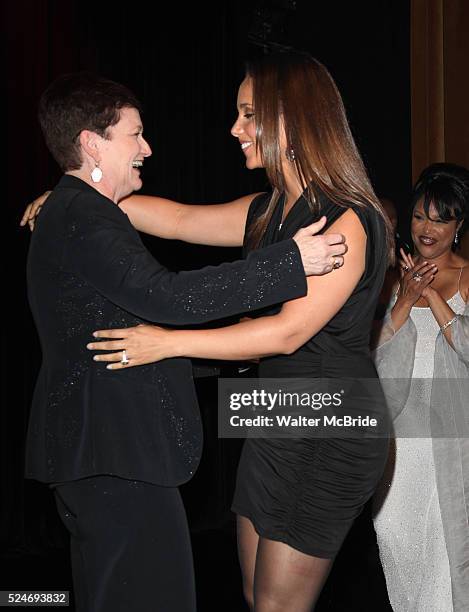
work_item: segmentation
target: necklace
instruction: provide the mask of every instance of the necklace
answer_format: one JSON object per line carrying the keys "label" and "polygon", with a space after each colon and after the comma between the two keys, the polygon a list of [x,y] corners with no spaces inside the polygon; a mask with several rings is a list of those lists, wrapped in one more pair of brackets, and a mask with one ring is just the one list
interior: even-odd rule
{"label": "necklace", "polygon": [[283,196],[282,211],[280,221],[278,228],[280,231],[282,228],[284,220],[283,217],[285,210],[285,200],[286,200],[285,196]]}

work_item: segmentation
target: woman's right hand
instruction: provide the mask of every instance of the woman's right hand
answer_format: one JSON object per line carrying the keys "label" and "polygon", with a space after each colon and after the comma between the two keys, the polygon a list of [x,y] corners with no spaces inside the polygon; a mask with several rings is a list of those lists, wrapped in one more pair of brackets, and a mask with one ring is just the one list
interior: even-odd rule
{"label": "woman's right hand", "polygon": [[400,282],[400,289],[398,299],[405,302],[409,305],[413,305],[421,298],[424,291],[432,282],[437,271],[437,265],[425,262],[415,265],[411,259],[404,258],[404,266],[401,266],[402,270],[402,274]]}
{"label": "woman's right hand", "polygon": [[40,196],[27,206],[20,222],[20,226],[24,226],[28,224],[31,231],[33,231],[35,223],[35,219],[40,212],[42,207],[52,191],[47,191]]}

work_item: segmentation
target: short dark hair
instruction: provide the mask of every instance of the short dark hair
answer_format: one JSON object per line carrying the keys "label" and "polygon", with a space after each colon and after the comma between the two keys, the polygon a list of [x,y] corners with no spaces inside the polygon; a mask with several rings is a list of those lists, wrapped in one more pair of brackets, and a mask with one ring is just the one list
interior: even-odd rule
{"label": "short dark hair", "polygon": [[121,109],[128,107],[141,111],[140,103],[134,94],[125,86],[89,72],[78,72],[63,75],[54,80],[42,94],[39,104],[39,119],[46,143],[52,155],[64,172],[78,169],[83,165],[78,138],[82,130],[89,130],[97,133],[106,138],[108,128],[118,123]]}
{"label": "short dark hair", "polygon": [[469,169],[456,164],[442,162],[432,164],[423,170],[414,187],[411,202],[412,211],[417,203],[422,200],[425,213],[429,217],[429,207],[433,204],[439,217],[446,221],[454,220],[463,222],[459,232],[460,237],[466,229],[469,219]]}

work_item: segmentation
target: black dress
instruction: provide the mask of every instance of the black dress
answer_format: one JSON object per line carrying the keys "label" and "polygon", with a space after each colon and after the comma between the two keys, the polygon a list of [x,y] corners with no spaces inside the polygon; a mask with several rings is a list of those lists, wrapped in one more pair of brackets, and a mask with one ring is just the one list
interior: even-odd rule
{"label": "black dress", "polygon": [[[373,493],[384,469],[388,446],[386,437],[358,437],[345,438],[306,438],[248,439],[245,443],[239,465],[233,511],[250,519],[259,535],[275,541],[281,541],[306,554],[324,558],[333,558],[338,551],[351,525]],[[337,378],[378,379],[369,352],[369,338],[373,316],[386,269],[385,227],[380,215],[373,209],[353,206],[367,234],[366,263],[364,274],[347,302],[325,327],[293,354],[262,359],[259,368],[259,378]],[[286,239],[314,219],[303,195],[294,205],[280,228],[283,205],[281,198],[262,240],[262,246]],[[327,215],[329,227],[346,209],[321,196],[320,201],[321,214]],[[257,196],[251,205],[246,226],[246,237],[252,223],[266,208],[269,196]],[[381,390],[377,382],[372,402],[368,404],[369,413],[385,418],[385,405]],[[363,416],[366,406],[357,398],[348,398],[346,414],[355,411]],[[276,309],[268,309],[261,314],[274,314]]]}

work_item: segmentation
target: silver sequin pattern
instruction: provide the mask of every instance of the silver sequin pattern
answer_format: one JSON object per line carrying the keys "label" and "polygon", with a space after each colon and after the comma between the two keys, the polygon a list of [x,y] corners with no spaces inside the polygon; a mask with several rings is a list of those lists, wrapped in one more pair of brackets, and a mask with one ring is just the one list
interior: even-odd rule
{"label": "silver sequin pattern", "polygon": [[[439,504],[431,438],[396,438],[391,447],[391,460],[379,496],[381,506],[374,519],[381,559],[385,575],[389,597],[394,612],[453,612],[450,570]],[[416,380],[404,409],[398,419],[406,421],[400,425],[410,431],[414,426],[421,427],[422,421],[428,421],[429,413],[431,384],[418,384],[418,379],[432,378],[435,343],[439,328],[430,308],[413,308],[410,314],[417,330],[417,340],[413,376]],[[465,308],[462,298],[457,293],[448,303],[458,314]]]}

